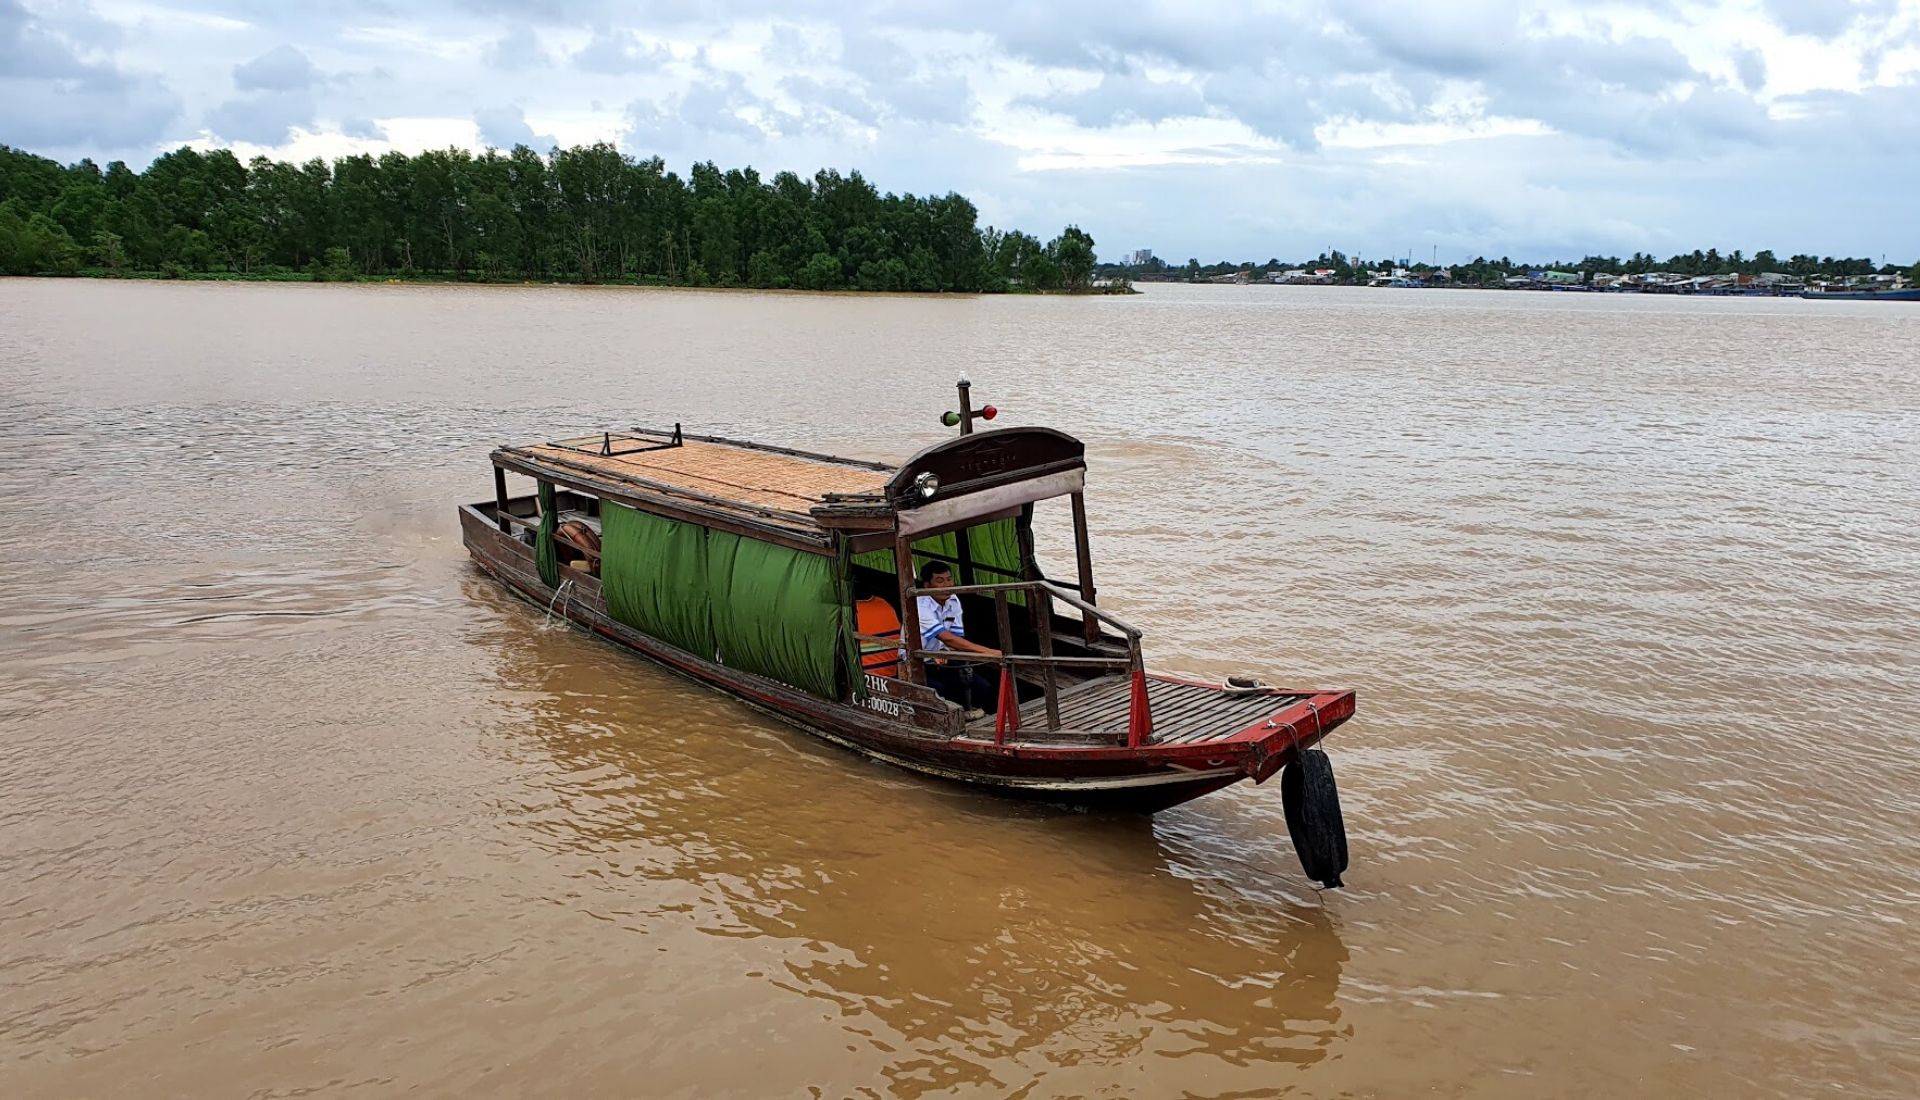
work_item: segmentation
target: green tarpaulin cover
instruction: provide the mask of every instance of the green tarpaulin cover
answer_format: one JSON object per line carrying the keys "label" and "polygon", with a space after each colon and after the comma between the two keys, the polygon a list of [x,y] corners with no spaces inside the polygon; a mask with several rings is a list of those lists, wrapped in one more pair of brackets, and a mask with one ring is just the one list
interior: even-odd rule
{"label": "green tarpaulin cover", "polygon": [[611,618],[709,660],[715,654],[714,635],[708,601],[706,529],[604,501],[602,507],[602,590]]}
{"label": "green tarpaulin cover", "polygon": [[834,559],[657,516],[607,501],[602,504],[602,589],[611,618],[704,658],[761,675],[824,697],[835,697],[836,650],[842,643],[843,599],[834,580]]}
{"label": "green tarpaulin cover", "polygon": [[[836,581],[834,559],[658,516],[605,500],[602,505],[602,590],[609,615],[619,622],[706,659],[761,675],[826,698],[836,695],[836,651],[842,644],[847,598]],[[1008,518],[970,528],[969,541],[979,584],[1019,579],[1019,544],[1014,520]],[[916,550],[957,557],[955,534],[948,533],[915,542]],[[857,556],[859,564],[893,572],[893,551],[881,550]],[[546,577],[552,553],[551,521],[542,519],[542,575]],[[552,516],[551,486],[542,486],[543,516]]]}
{"label": "green tarpaulin cover", "polygon": [[555,509],[555,491],[552,482],[538,481],[537,494],[540,516],[540,520],[536,535],[535,552],[537,569],[544,584],[551,588],[557,588],[559,584],[559,566],[556,553],[555,534],[557,527],[557,517]]}
{"label": "green tarpaulin cover", "polygon": [[717,531],[708,531],[708,580],[714,635],[722,664],[752,671],[824,697],[835,696],[835,651],[840,645],[843,613],[833,575],[834,559]]}

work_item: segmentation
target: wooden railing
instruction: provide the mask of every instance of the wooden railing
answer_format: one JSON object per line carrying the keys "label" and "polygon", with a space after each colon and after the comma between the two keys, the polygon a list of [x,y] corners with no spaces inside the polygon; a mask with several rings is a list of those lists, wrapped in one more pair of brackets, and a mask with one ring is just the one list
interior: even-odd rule
{"label": "wooden railing", "polygon": [[[1045,579],[991,584],[960,585],[934,589],[908,589],[908,597],[932,596],[938,601],[953,596],[992,596],[1001,652],[995,656],[948,649],[929,651],[902,639],[858,634],[861,643],[883,644],[904,650],[908,661],[924,661],[935,657],[945,661],[994,666],[1000,670],[1002,698],[996,717],[996,744],[1019,728],[1017,682],[1022,670],[1042,687],[1047,728],[1055,733],[1061,730],[1058,671],[1067,668],[1124,672],[1135,680],[1126,731],[1105,731],[1135,748],[1144,743],[1152,731],[1146,696],[1140,631],[1056,583]],[[1101,638],[1099,627],[1105,624],[1124,640],[1125,655],[1064,656],[1054,653],[1053,606],[1055,599],[1080,612],[1086,624],[1086,640],[1090,646]],[[1014,593],[1026,594],[1039,652],[1031,655],[1006,652],[1013,637],[1008,596]]]}

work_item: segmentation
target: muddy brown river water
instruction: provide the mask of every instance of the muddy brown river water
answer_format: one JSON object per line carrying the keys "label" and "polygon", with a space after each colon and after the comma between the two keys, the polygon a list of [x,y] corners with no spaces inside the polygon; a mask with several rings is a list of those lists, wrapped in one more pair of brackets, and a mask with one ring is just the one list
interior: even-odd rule
{"label": "muddy brown river water", "polygon": [[[1164,285],[1132,299],[827,297],[600,289],[192,285],[0,280],[0,1096],[538,1095],[684,1097],[1915,1096],[1920,1076],[1920,305]],[[1359,689],[1360,714],[1330,740],[1353,841],[1348,890],[1316,893],[1293,860],[1275,787],[1240,786],[1150,819],[1080,815],[1002,801],[865,762],[555,623],[481,577],[462,552],[453,506],[490,495],[489,447],[642,422],[888,459],[935,439],[961,371],[1010,423],[1048,423],[1086,438],[1101,599],[1146,630],[1149,658],[1172,670]]]}

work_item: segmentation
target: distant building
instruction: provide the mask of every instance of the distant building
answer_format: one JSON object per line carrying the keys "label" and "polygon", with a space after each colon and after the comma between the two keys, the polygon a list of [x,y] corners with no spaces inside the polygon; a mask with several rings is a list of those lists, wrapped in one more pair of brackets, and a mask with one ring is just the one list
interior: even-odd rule
{"label": "distant building", "polygon": [[1151,249],[1140,249],[1127,254],[1122,261],[1125,266],[1140,267],[1146,266],[1154,260],[1154,255]]}

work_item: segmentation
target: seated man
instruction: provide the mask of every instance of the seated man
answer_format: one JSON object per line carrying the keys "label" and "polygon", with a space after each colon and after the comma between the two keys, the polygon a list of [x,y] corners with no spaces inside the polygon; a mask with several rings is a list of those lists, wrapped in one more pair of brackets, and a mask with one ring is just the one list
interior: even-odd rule
{"label": "seated man", "polygon": [[[966,708],[969,719],[996,711],[998,698],[994,686],[974,662],[930,658],[926,666],[928,682],[941,696]],[[977,644],[966,639],[961,601],[957,595],[949,595],[942,599],[924,594],[917,599],[921,649],[931,651],[947,650],[999,657],[999,650]],[[949,588],[954,584],[950,568],[942,563],[929,561],[920,572],[920,588],[937,590]]]}

